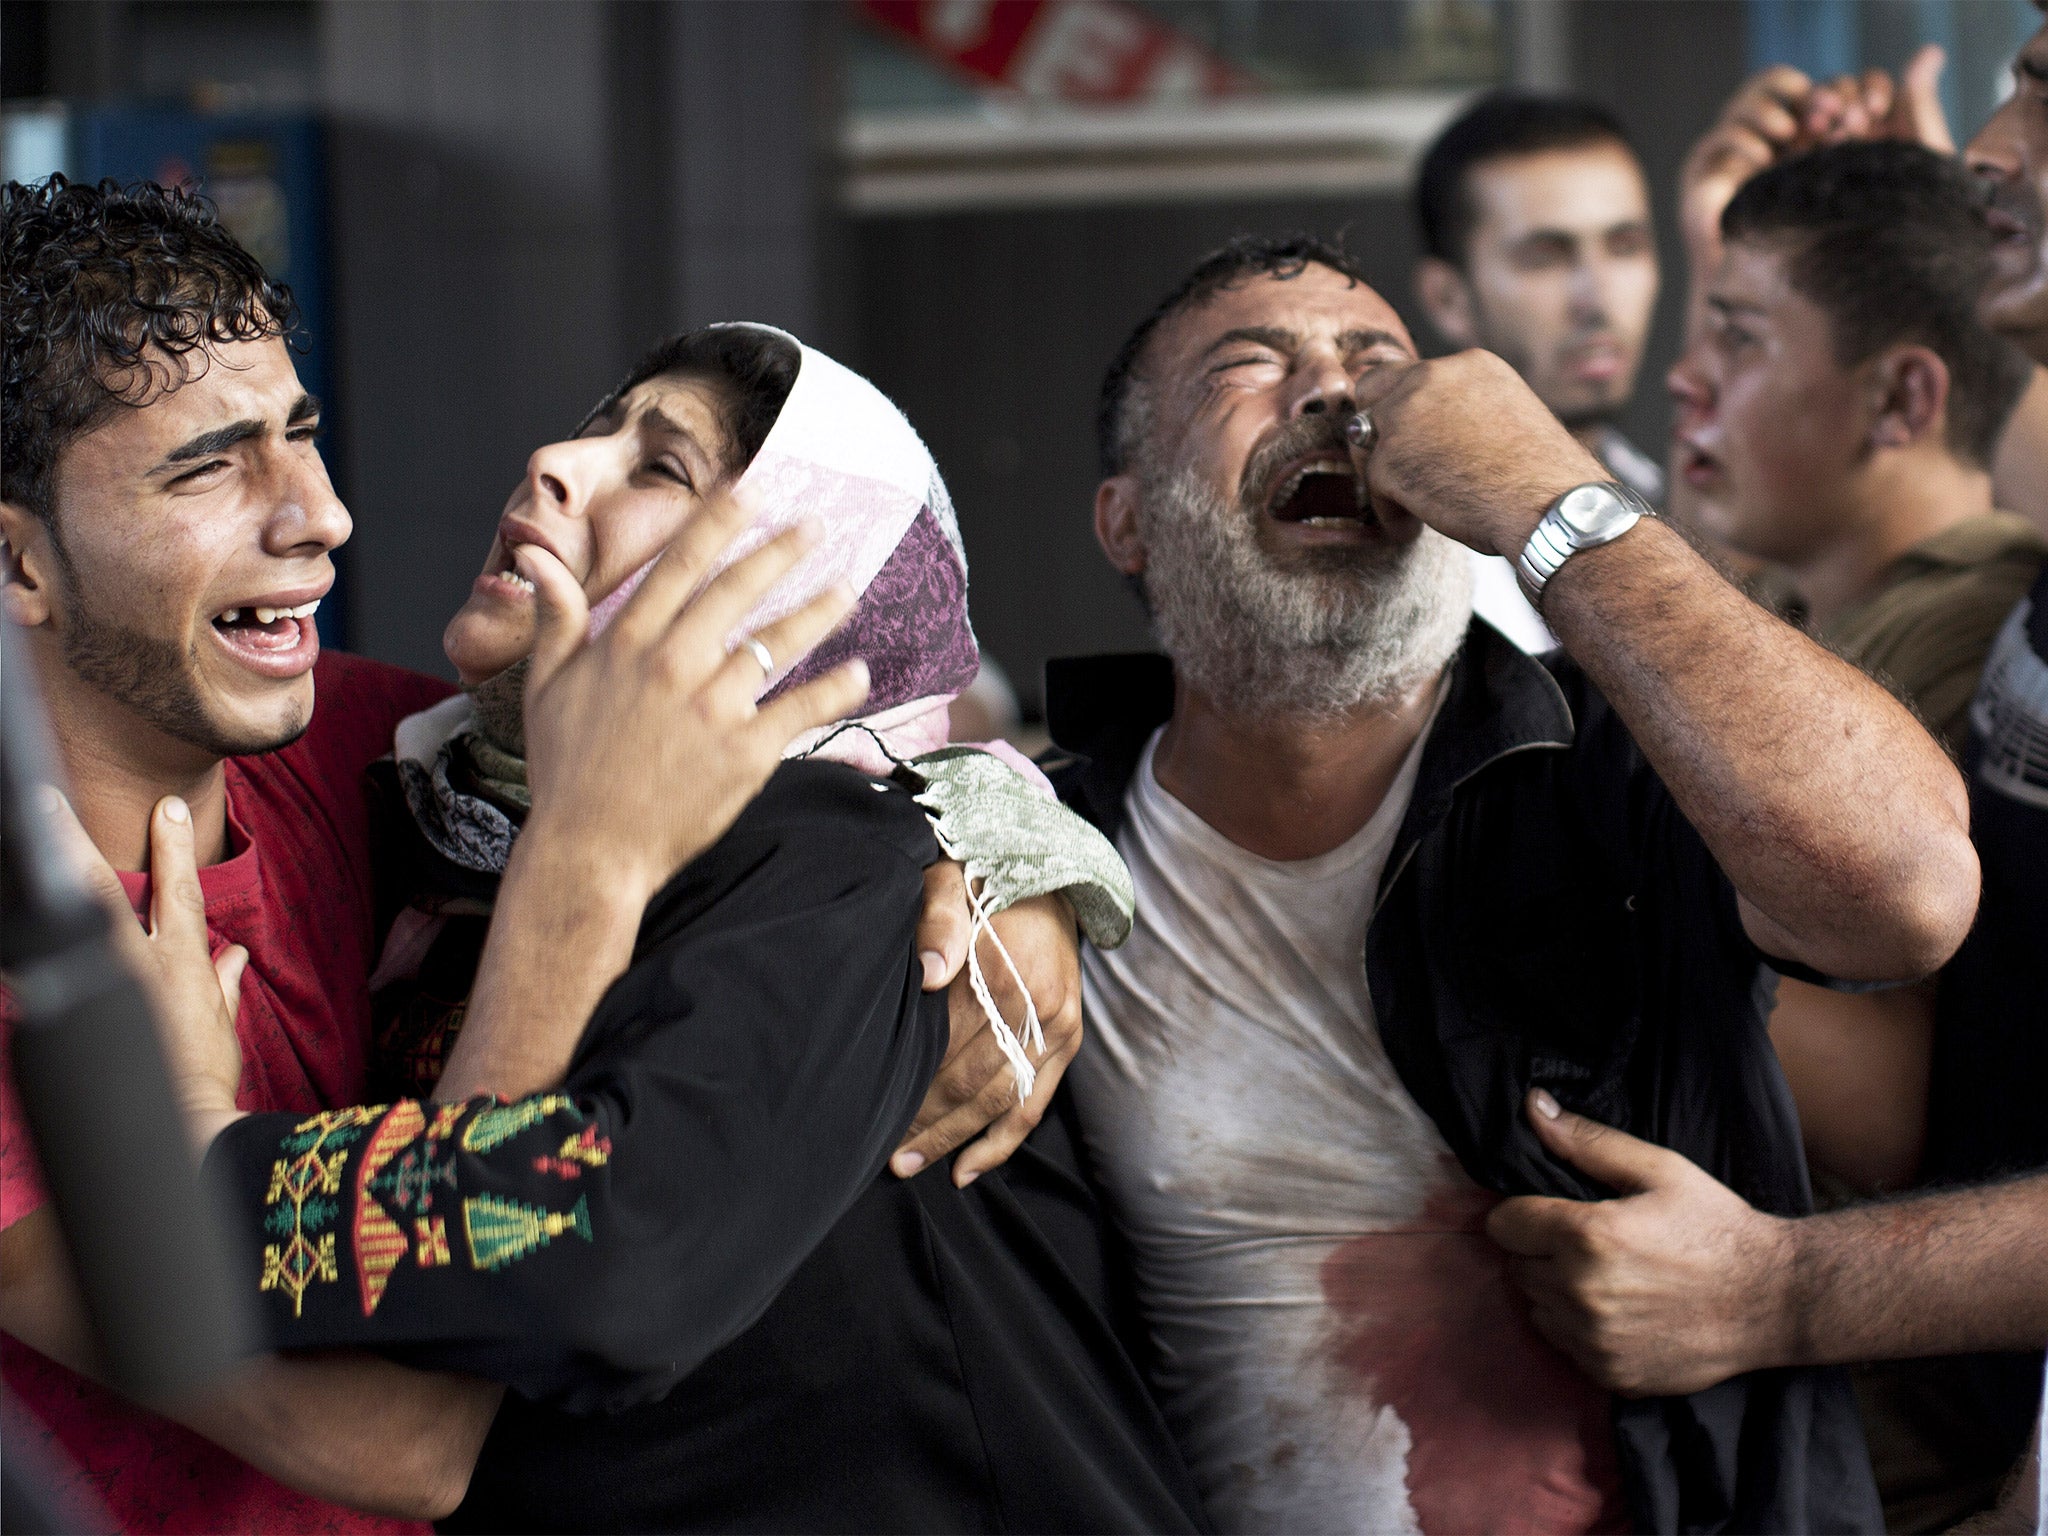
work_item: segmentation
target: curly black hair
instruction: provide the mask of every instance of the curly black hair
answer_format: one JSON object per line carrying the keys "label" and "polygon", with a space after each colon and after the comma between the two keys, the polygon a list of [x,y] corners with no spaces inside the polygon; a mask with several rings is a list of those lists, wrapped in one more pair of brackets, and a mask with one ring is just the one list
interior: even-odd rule
{"label": "curly black hair", "polygon": [[205,198],[148,183],[83,185],[54,174],[41,182],[0,186],[0,354],[4,354],[4,392],[0,392],[0,498],[51,522],[55,465],[64,448],[119,407],[144,407],[187,381],[189,354],[213,345],[294,335],[298,311],[286,286],[272,279],[227,230]]}
{"label": "curly black hair", "polygon": [[1161,325],[1177,313],[1200,306],[1218,292],[1258,276],[1290,281],[1312,265],[1326,267],[1362,286],[1369,286],[1364,270],[1341,243],[1299,231],[1281,236],[1240,235],[1202,258],[1183,279],[1131,332],[1112,361],[1101,386],[1096,415],[1097,443],[1101,474],[1105,479],[1123,473],[1135,454],[1148,424],[1149,404],[1139,363],[1149,342]]}

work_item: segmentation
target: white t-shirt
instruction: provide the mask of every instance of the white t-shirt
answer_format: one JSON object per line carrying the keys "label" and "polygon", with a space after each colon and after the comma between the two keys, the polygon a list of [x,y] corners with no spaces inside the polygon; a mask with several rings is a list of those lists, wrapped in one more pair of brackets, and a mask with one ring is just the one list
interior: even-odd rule
{"label": "white t-shirt", "polygon": [[1362,961],[1373,896],[1412,793],[1427,730],[1369,823],[1339,848],[1306,861],[1274,862],[1239,849],[1164,790],[1153,773],[1156,734],[1133,776],[1119,848],[1136,879],[1138,923],[1125,947],[1083,960],[1089,1035],[1071,1076],[1091,1156],[1134,1251],[1139,1291],[1158,1362],[1155,1387],[1211,1513],[1223,1531],[1585,1530],[1618,1512],[1607,1401],[1534,1335],[1479,1224],[1494,1200],[1468,1178],[1393,1070],[1380,1040]]}

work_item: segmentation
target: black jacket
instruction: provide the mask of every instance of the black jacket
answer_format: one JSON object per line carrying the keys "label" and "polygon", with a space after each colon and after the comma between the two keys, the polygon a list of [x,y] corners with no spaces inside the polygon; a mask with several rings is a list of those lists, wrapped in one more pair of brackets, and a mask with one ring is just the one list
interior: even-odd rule
{"label": "black jacket", "polygon": [[949,1041],[946,997],[922,992],[913,936],[935,839],[907,791],[831,763],[785,764],[728,833],[650,903],[631,966],[600,1002],[559,1092],[500,1106],[490,1101],[247,1117],[218,1137],[207,1162],[266,1235],[265,1275],[252,1288],[277,1347],[375,1346],[421,1367],[467,1371],[512,1386],[451,1528],[482,1530],[1030,1531],[1195,1530],[1204,1522],[1177,1450],[1122,1342],[1110,1248],[1064,1117],[1049,1117],[1006,1166],[956,1190],[945,1160],[907,1181],[883,1171]]}
{"label": "black jacket", "polygon": [[[1797,1116],[1767,1033],[1770,971],[1740,925],[1735,892],[1605,700],[1562,653],[1531,659],[1476,620],[1460,653],[1379,889],[1362,959],[1389,1059],[1475,1181],[1500,1194],[1598,1198],[1610,1193],[1546,1153],[1523,1118],[1526,1091],[1542,1085],[1571,1109],[1682,1153],[1764,1210],[1792,1216],[1812,1209]],[[1882,1520],[1855,1404],[1845,1376],[1836,1370],[1771,1370],[1681,1398],[1614,1401],[1614,1422],[1624,1487],[1638,1527],[1655,1531],[1878,1531]],[[1073,756],[1048,768],[1063,799],[1114,839],[1123,821],[1125,793],[1146,742],[1173,710],[1172,666],[1160,656],[1055,661],[1047,666],[1047,716],[1056,747]]]}

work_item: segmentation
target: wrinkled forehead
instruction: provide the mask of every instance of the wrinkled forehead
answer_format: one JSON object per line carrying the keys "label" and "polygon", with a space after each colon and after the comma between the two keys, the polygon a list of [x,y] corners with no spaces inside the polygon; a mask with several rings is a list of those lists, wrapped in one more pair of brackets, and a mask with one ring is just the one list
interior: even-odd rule
{"label": "wrinkled forehead", "polygon": [[1205,354],[1220,341],[1235,334],[1259,332],[1306,347],[1320,341],[1339,343],[1361,335],[1389,337],[1412,356],[1416,347],[1396,310],[1371,287],[1324,266],[1311,264],[1295,277],[1261,275],[1233,283],[1167,320],[1151,346],[1151,371],[1163,381],[1197,370]]}
{"label": "wrinkled forehead", "polygon": [[722,466],[726,461],[731,440],[727,420],[730,404],[728,392],[718,381],[701,374],[678,373],[655,375],[599,403],[571,435],[578,437],[608,435],[637,424],[685,433]]}

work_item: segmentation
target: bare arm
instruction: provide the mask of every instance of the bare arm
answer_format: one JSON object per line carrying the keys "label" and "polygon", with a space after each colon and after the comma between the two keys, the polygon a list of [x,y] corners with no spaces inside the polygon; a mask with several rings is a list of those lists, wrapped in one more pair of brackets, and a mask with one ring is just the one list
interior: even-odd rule
{"label": "bare arm", "polygon": [[[1615,710],[1739,893],[1745,929],[1765,952],[1853,979],[1914,979],[1940,966],[1960,943],[1974,914],[1979,879],[1962,779],[1927,732],[1877,684],[1745,599],[1665,524],[1647,519],[1611,544],[1573,556],[1550,581],[1542,603],[1547,621]],[[1381,433],[1367,466],[1371,493],[1485,553],[1517,556],[1550,501],[1575,484],[1608,478],[1502,360],[1484,352],[1471,352],[1369,375],[1359,390]]]}
{"label": "bare arm", "polygon": [[[461,1502],[478,1452],[497,1410],[502,1388],[469,1378],[421,1373],[366,1355],[338,1354],[315,1357],[261,1357],[247,1363],[228,1383],[172,1411],[172,1417],[276,1479],[321,1498],[403,1518],[429,1520],[444,1517]],[[0,1329],[82,1374],[98,1375],[93,1345],[54,1216],[41,1208],[0,1232]]]}
{"label": "bare arm", "polygon": [[1546,1148],[1619,1191],[1619,1198],[1589,1203],[1527,1196],[1503,1202],[1489,1217],[1488,1231],[1509,1253],[1539,1330],[1603,1385],[1631,1395],[1687,1393],[1755,1369],[2038,1347],[2048,1342],[2048,1175],[1789,1219],[1762,1214],[1680,1155],[1566,1112],[1551,1104],[1529,1116]]}
{"label": "bare arm", "polygon": [[1740,894],[1744,926],[1763,951],[1852,979],[1905,979],[1930,973],[1953,953],[1974,914],[1979,879],[1962,780],[1941,749],[1903,706],[1854,668],[1746,600],[1666,527],[1646,523],[1613,544],[1574,557],[1549,584],[1544,613],[1565,646],[1611,703]]}
{"label": "bare arm", "polygon": [[1788,979],[1780,981],[1777,1004],[1770,1020],[1770,1037],[1796,1103],[1809,1162],[1866,1195],[1909,1188],[1917,1176],[1925,1140],[1935,1001],[1933,986],[1924,984],[1871,993],[1842,993]]}

